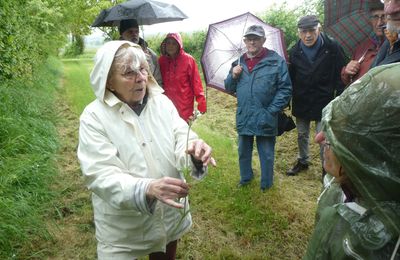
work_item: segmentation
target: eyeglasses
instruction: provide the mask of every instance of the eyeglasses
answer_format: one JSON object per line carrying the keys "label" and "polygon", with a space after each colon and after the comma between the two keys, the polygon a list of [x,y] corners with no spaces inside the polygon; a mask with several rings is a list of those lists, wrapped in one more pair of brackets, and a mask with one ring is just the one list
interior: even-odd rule
{"label": "eyeglasses", "polygon": [[380,20],[385,21],[386,20],[386,16],[383,14],[381,15],[374,15],[370,17],[372,19],[378,21]]}
{"label": "eyeglasses", "polygon": [[263,38],[261,37],[245,37],[244,41],[247,42],[256,42],[261,40]]}
{"label": "eyeglasses", "polygon": [[131,70],[124,72],[126,73],[120,74],[127,79],[132,80],[130,79],[134,79],[140,74],[145,77],[148,76],[148,72],[146,68],[141,68],[138,70]]}

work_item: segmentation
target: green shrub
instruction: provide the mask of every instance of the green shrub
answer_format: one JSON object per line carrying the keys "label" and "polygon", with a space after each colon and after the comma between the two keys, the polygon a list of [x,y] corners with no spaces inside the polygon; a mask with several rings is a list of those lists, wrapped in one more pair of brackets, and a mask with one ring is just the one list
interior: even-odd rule
{"label": "green shrub", "polygon": [[205,31],[195,31],[197,32],[189,33],[191,34],[185,33],[182,34],[183,44],[185,51],[193,56],[199,64],[203,50],[207,32]]}
{"label": "green shrub", "polygon": [[53,55],[57,53],[59,48],[65,40],[65,31],[59,26],[62,15],[56,7],[52,4],[50,0],[27,0],[23,1],[3,0],[0,3],[0,81],[7,79],[20,79],[31,80],[32,76],[35,71],[37,65],[43,63],[49,55]]}
{"label": "green shrub", "polygon": [[63,56],[68,57],[77,57],[78,55],[82,55],[84,52],[84,40],[82,36],[76,35],[78,36],[74,36],[72,42],[68,44],[64,52]]}

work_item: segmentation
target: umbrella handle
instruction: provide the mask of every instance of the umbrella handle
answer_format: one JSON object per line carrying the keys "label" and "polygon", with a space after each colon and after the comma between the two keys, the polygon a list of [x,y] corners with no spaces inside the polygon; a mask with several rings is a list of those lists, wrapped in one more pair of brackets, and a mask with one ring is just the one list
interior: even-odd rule
{"label": "umbrella handle", "polygon": [[[361,57],[356,61],[360,64],[365,60],[365,57],[369,49],[367,48],[363,53]],[[353,76],[350,76],[350,85],[353,81]]]}
{"label": "umbrella handle", "polygon": [[360,63],[361,64],[364,60],[367,53],[369,49],[368,48],[364,51],[363,55],[359,58],[358,63]]}

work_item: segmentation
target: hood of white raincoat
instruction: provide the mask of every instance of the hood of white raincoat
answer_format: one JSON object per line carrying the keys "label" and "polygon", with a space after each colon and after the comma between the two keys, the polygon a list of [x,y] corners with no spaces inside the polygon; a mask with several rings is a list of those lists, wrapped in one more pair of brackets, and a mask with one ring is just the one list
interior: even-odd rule
{"label": "hood of white raincoat", "polygon": [[331,145],[333,151],[350,179],[360,194],[362,198],[374,212],[380,216],[382,221],[389,225],[393,231],[400,232],[400,62],[388,65],[377,67],[371,70],[360,79],[347,88],[341,95],[326,106],[323,111],[323,130]]}
{"label": "hood of white raincoat", "polygon": [[[98,100],[103,101],[105,96],[106,86],[108,75],[116,53],[120,47],[124,45],[128,45],[141,50],[143,49],[140,46],[134,43],[127,41],[110,41],[105,43],[102,47],[98,49],[94,58],[94,66],[90,75],[90,81],[95,94]],[[158,85],[156,81],[153,76],[149,72],[147,88],[150,91],[157,89],[159,93],[163,91]]]}

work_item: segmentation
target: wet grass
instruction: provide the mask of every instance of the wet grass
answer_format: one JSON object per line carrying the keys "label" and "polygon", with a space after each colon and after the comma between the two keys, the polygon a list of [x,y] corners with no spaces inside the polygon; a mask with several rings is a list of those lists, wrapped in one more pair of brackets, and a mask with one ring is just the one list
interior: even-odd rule
{"label": "wet grass", "polygon": [[24,247],[30,248],[35,247],[31,240],[38,239],[52,241],[52,236],[46,228],[46,217],[51,207],[50,201],[55,197],[54,191],[48,188],[56,176],[55,155],[59,146],[56,129],[56,115],[54,111],[54,97],[59,80],[61,63],[56,59],[49,59],[36,73],[31,81],[17,82],[13,80],[0,82],[0,259],[26,259],[20,249]]}

